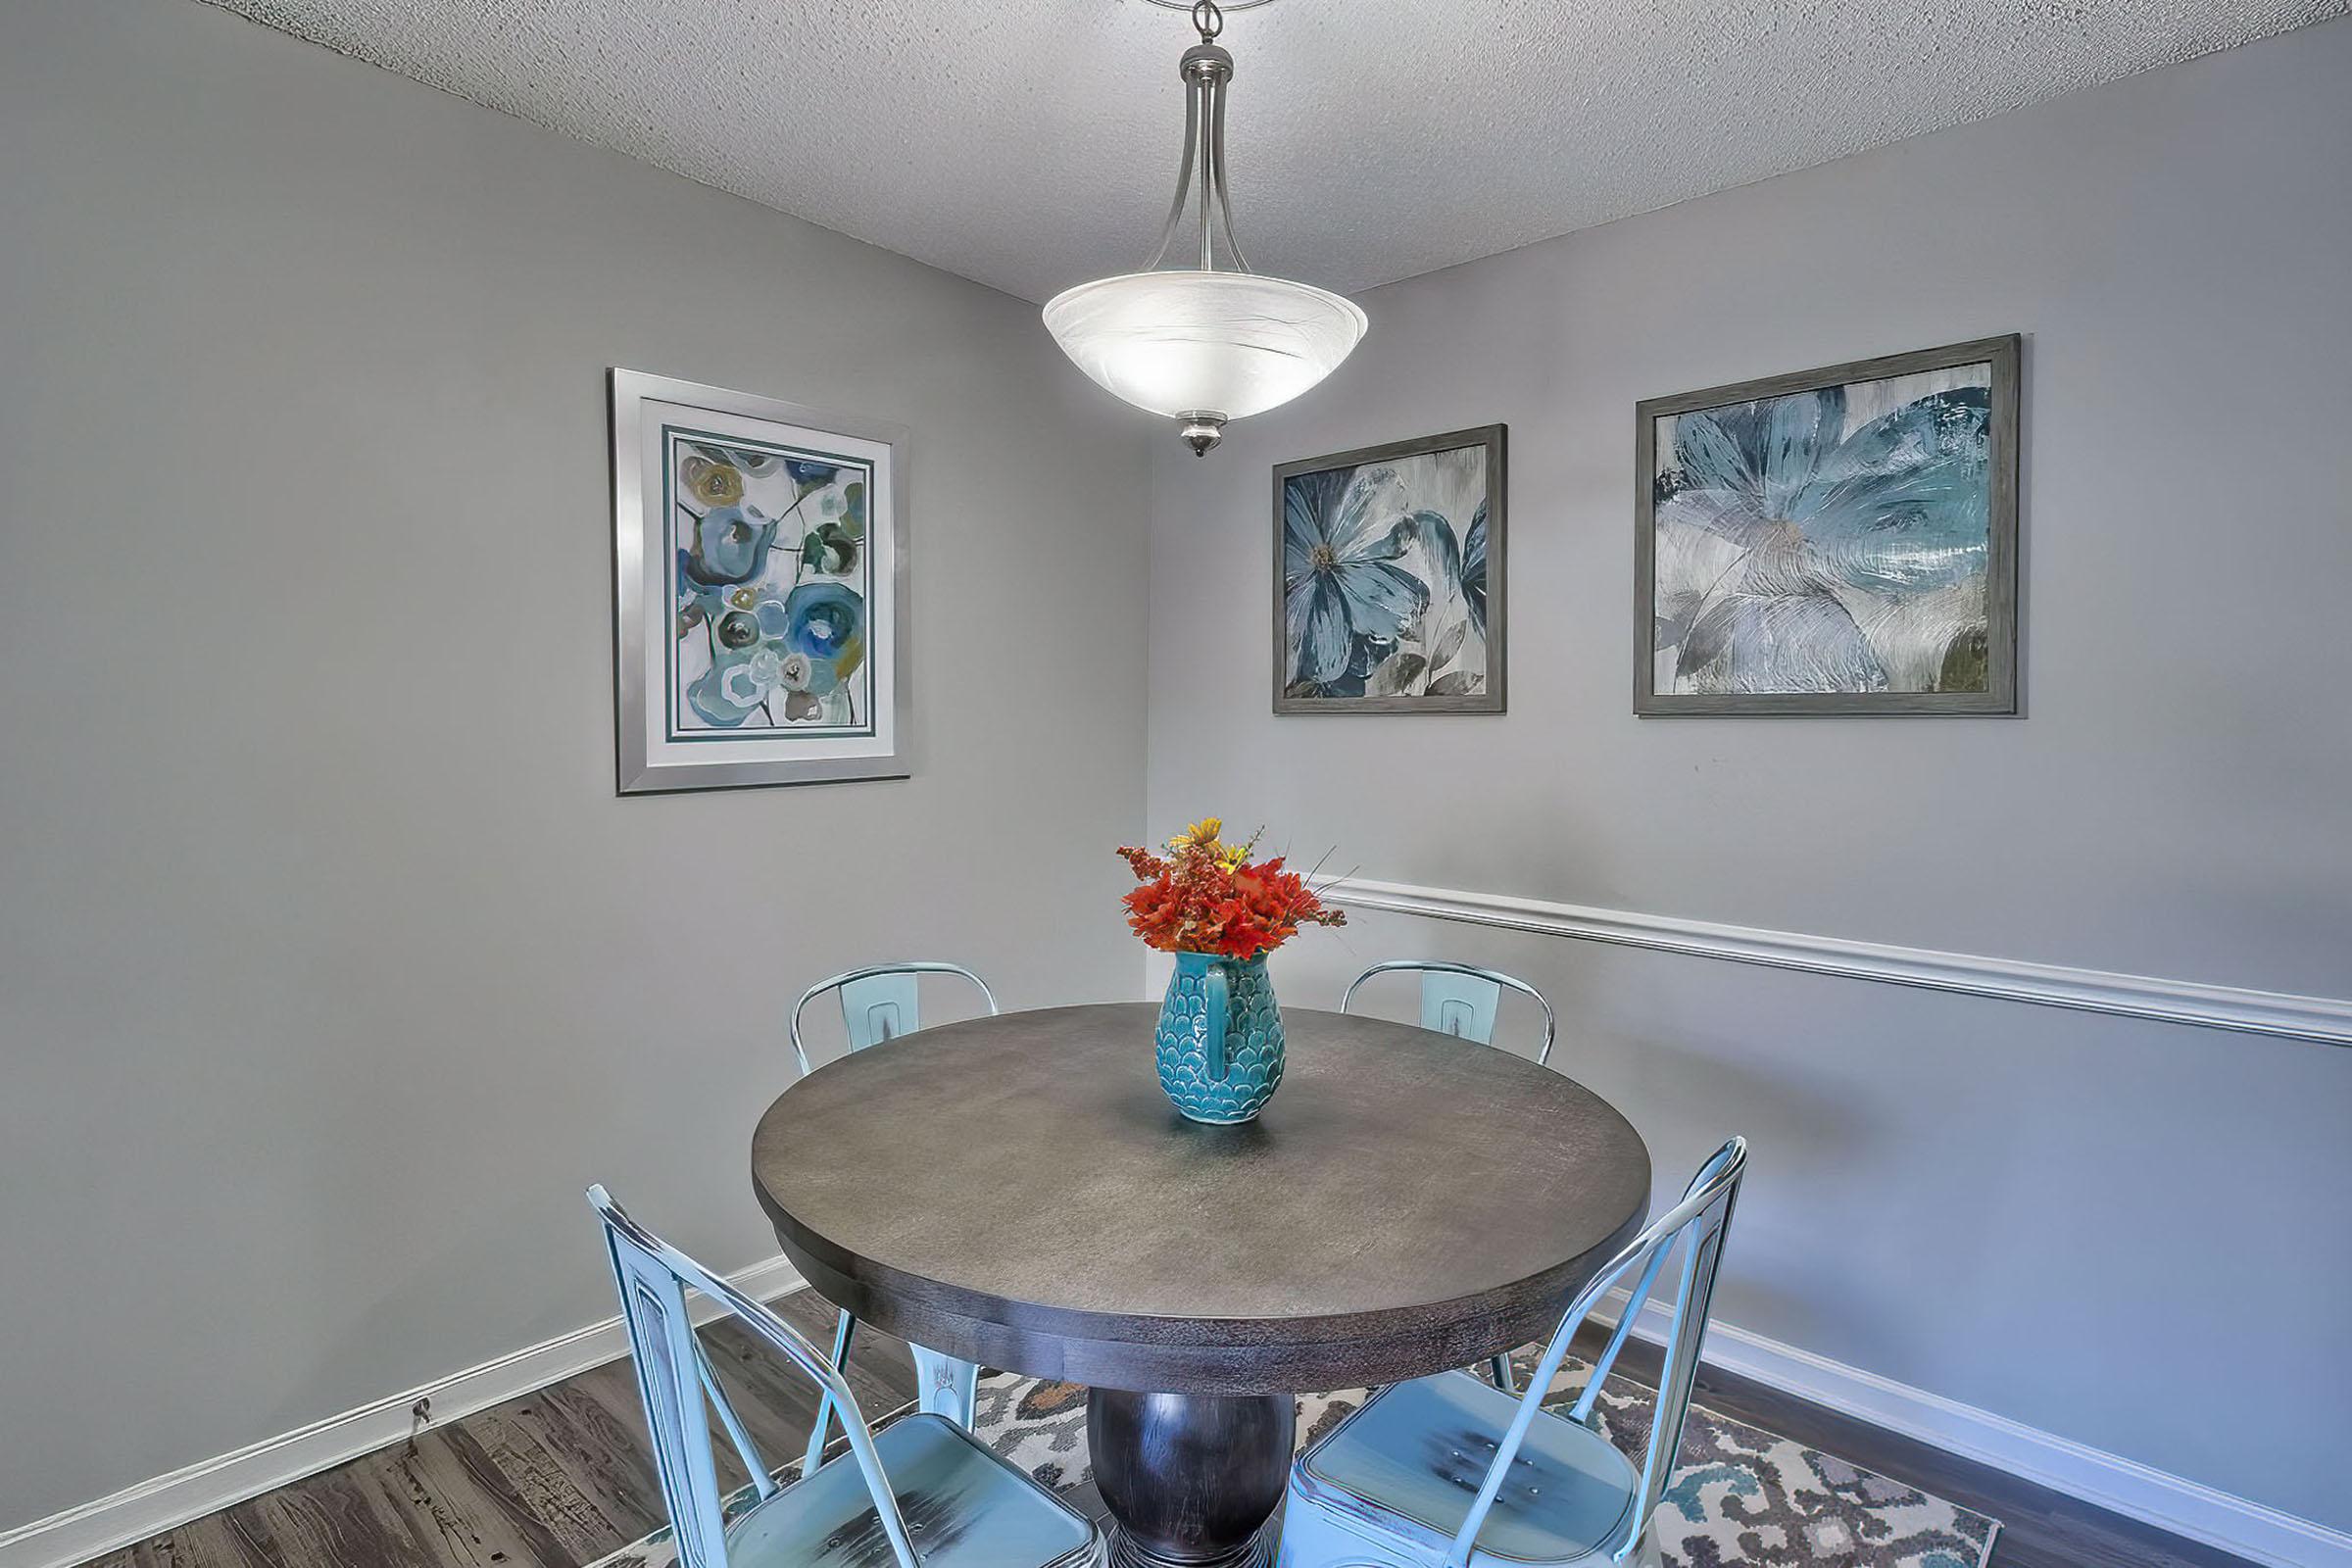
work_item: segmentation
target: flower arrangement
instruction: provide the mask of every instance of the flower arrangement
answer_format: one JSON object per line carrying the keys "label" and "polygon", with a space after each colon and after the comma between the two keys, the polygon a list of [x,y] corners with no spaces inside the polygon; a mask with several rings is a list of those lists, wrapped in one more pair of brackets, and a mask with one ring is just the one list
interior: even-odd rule
{"label": "flower arrangement", "polygon": [[1259,834],[1236,846],[1222,841],[1223,821],[1212,816],[1196,823],[1166,843],[1164,856],[1134,846],[1118,850],[1142,885],[1123,896],[1129,924],[1149,947],[1167,952],[1213,954],[1247,961],[1283,945],[1304,924],[1345,925],[1345,912],[1327,907],[1301,875],[1285,869],[1283,857],[1250,863]]}

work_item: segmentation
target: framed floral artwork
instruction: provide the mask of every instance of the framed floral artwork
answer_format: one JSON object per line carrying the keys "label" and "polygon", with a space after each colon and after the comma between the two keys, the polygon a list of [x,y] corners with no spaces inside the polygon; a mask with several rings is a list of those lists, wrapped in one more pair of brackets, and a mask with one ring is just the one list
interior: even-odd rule
{"label": "framed floral artwork", "polygon": [[623,794],[902,777],[910,771],[905,506],[907,436],[903,427],[837,416],[762,397],[617,368],[611,372],[615,570],[615,644],[618,789]]}
{"label": "framed floral artwork", "polygon": [[2006,336],[1847,364],[1641,403],[1637,406],[1636,712],[1642,714],[2016,714],[2019,338]]}
{"label": "framed floral artwork", "polygon": [[1504,710],[1504,617],[1505,427],[1498,424],[1284,464],[1274,468],[1275,538],[1273,709],[1276,713],[1498,713]]}

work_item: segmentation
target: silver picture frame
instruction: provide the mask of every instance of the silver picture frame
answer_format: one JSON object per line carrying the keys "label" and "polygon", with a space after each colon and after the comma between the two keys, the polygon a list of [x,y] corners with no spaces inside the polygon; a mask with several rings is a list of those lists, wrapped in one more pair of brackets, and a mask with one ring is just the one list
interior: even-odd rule
{"label": "silver picture frame", "polygon": [[[617,794],[629,795],[909,777],[914,760],[908,554],[908,431],[902,425],[636,370],[612,368],[610,378],[614,582],[614,655]],[[849,454],[869,469],[861,545],[867,577],[861,662],[870,662],[868,713],[860,730],[840,726],[802,736],[768,725],[740,733],[709,727],[687,735],[677,722],[677,683],[669,664],[680,613],[668,529],[669,442],[688,427],[707,436],[824,455]]]}

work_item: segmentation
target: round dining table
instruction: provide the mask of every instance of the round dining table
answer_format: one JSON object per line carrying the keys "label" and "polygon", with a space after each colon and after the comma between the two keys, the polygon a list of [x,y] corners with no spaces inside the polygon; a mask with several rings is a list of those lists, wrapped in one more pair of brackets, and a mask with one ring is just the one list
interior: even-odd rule
{"label": "round dining table", "polygon": [[1649,1203],[1651,1164],[1642,1139],[1614,1107],[1570,1078],[1506,1052],[1391,1021],[1286,1007],[1287,1062],[1282,1086],[1254,1122],[1221,1127],[1187,1121],[1160,1091],[1153,1062],[1154,1004],[1127,1003],[1013,1012],[927,1029],[829,1062],[793,1086],[762,1116],[752,1143],[753,1183],[787,1256],[815,1291],[872,1327],[965,1362],[1088,1386],[1088,1444],[1117,1563],[1143,1568],[1218,1568],[1268,1560],[1295,1439],[1295,1394],[1389,1384],[1474,1364],[1550,1331],[1567,1302],[1642,1226]]}

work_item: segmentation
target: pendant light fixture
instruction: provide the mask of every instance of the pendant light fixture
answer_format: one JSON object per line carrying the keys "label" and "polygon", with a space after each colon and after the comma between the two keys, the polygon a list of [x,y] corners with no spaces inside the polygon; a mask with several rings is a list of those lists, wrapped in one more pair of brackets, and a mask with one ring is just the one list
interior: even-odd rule
{"label": "pendant light fixture", "polygon": [[[1200,40],[1179,60],[1187,96],[1185,142],[1177,190],[1157,249],[1143,270],[1085,282],[1056,296],[1044,307],[1044,322],[1065,354],[1098,384],[1132,404],[1179,420],[1184,440],[1200,456],[1218,443],[1225,422],[1283,404],[1317,384],[1345,360],[1367,329],[1367,318],[1354,303],[1319,287],[1252,272],[1235,237],[1227,180],[1223,125],[1234,58],[1215,42],[1224,19],[1216,0],[1200,0],[1189,8]],[[1179,266],[1163,266],[1182,236],[1186,240]],[[1188,226],[1187,212],[1197,205],[1199,217]]]}

